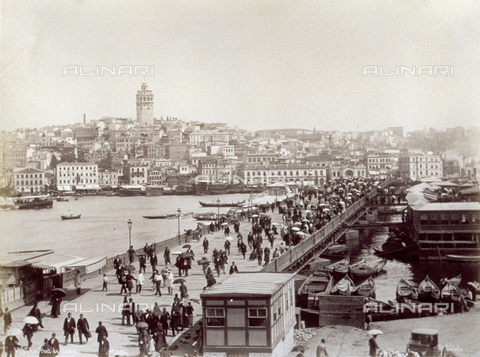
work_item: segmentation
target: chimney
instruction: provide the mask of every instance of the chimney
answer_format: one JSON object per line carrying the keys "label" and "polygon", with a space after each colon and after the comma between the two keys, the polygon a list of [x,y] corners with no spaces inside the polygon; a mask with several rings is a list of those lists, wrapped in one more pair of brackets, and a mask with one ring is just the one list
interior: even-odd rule
{"label": "chimney", "polygon": [[86,115],[84,112],[83,123],[85,126],[86,124]]}

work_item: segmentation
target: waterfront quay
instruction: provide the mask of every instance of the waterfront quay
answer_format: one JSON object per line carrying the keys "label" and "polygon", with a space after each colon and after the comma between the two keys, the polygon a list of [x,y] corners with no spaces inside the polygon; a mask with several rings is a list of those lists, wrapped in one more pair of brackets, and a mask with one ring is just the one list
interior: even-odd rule
{"label": "waterfront quay", "polygon": [[[119,293],[121,288],[116,279],[114,269],[106,272],[109,282],[107,292],[102,291],[102,283],[103,279],[102,275],[86,280],[82,285],[81,295],[77,295],[73,286],[67,289],[67,295],[63,300],[61,307],[61,315],[56,318],[50,316],[51,307],[46,300],[39,302],[38,306],[44,315],[43,322],[44,328],[35,333],[32,340],[33,345],[30,351],[26,351],[27,340],[19,335],[22,347],[21,354],[28,356],[38,356],[39,349],[43,344],[44,338],[49,338],[55,332],[60,343],[61,355],[74,355],[97,354],[98,348],[95,331],[100,320],[108,331],[111,352],[109,356],[121,355],[138,356],[139,352],[138,336],[135,326],[122,325],[121,309],[124,296]],[[205,255],[202,244],[203,238],[199,241],[189,240],[195,256],[189,276],[185,277],[189,298],[193,302],[194,314],[194,327],[189,331],[184,330],[182,335],[173,336],[170,328],[166,342],[172,346],[171,356],[184,356],[186,352],[193,356],[193,345],[196,328],[195,324],[202,318],[201,305],[196,302],[207,283],[201,267],[196,262],[204,256],[211,258],[213,249],[224,250],[225,238],[223,230],[205,235],[209,241],[209,251]],[[141,294],[132,294],[133,301],[144,310],[148,307],[152,312],[155,302],[170,313],[175,294],[179,294],[179,284],[173,284],[173,295],[167,295],[167,288],[161,288],[162,296],[155,296],[152,283],[149,279],[152,273],[152,269],[148,263],[145,275],[145,282]],[[76,320],[81,313],[88,319],[92,336],[88,343],[80,345],[76,333],[73,344],[64,345],[63,322],[69,311]],[[222,273],[219,279],[215,273],[216,283],[221,283],[228,275],[228,271],[233,260],[238,267],[239,272],[258,272],[264,267],[258,264],[257,260],[250,261],[248,257],[251,251],[247,252],[246,259],[237,251],[236,238],[232,241],[231,252],[226,269],[226,275]],[[32,303],[12,311],[13,322],[11,327],[22,328],[24,324],[23,320],[32,308]],[[245,240],[252,225],[247,221],[241,221],[240,230]],[[269,211],[268,215],[272,217],[272,223],[282,223],[282,215]],[[162,269],[166,267],[163,257],[163,251],[157,250],[159,264],[156,269]],[[187,250],[182,248],[184,244],[182,239],[182,245],[170,248],[171,252]],[[173,265],[169,265],[174,277],[178,279],[178,269]],[[135,268],[134,277],[138,271],[139,267],[138,259],[134,263]],[[277,238],[274,242],[274,249],[280,246],[281,241]],[[268,240],[264,238],[263,247],[270,246]],[[171,255],[172,264],[175,264],[175,255]],[[187,333],[194,338],[185,339]]]}

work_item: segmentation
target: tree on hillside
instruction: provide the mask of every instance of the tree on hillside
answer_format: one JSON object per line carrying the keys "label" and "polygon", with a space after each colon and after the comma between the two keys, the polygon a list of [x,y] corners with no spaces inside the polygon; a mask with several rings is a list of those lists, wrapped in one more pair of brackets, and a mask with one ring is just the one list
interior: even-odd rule
{"label": "tree on hillside", "polygon": [[58,160],[55,154],[53,154],[51,160],[50,164],[50,168],[55,169],[58,163]]}

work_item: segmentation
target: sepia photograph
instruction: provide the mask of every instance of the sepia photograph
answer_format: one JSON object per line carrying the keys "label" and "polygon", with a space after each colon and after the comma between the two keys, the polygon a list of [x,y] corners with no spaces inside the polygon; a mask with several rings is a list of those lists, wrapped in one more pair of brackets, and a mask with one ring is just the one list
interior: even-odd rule
{"label": "sepia photograph", "polygon": [[88,355],[103,357],[336,357],[480,357],[480,194],[480,3],[473,0],[344,0],[259,0],[255,1],[211,0],[108,1],[4,0],[0,6],[0,357],[78,357]]}

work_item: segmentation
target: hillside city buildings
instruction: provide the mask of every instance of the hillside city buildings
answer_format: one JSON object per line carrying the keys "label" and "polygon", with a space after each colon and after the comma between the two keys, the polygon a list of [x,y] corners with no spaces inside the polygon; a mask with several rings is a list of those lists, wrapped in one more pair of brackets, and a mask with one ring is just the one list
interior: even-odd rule
{"label": "hillside city buildings", "polygon": [[407,133],[403,127],[392,127],[376,131],[360,132],[347,132],[298,129],[265,130],[254,132],[220,123],[187,122],[173,117],[154,117],[154,93],[144,82],[136,94],[136,118],[106,117],[74,124],[31,129],[20,129],[0,133],[0,163],[2,172],[0,186],[14,194],[30,194],[46,192],[52,189],[62,191],[88,190],[93,191],[125,185],[170,186],[192,184],[198,176],[205,181],[230,183],[239,182],[248,185],[277,185],[281,184],[318,185],[333,180],[351,177],[400,177],[417,181],[431,177],[460,177],[477,179],[479,160],[478,153],[465,151],[457,153],[455,144],[475,142],[480,134],[478,129],[452,128],[439,131],[432,129]]}

